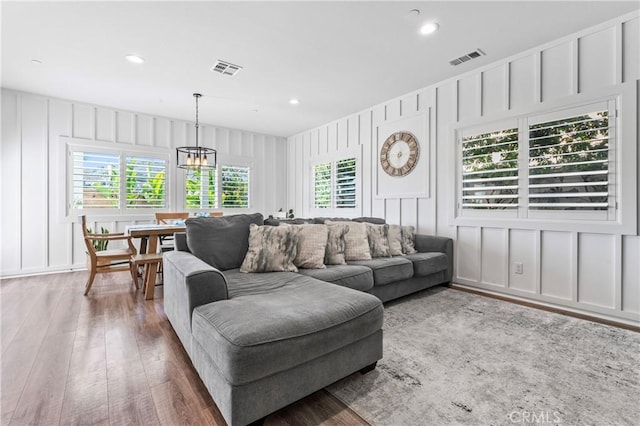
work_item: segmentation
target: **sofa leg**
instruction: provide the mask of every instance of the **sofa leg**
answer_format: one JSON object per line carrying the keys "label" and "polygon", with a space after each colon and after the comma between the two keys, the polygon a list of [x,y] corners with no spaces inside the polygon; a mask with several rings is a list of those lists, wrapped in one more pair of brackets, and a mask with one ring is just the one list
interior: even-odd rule
{"label": "sofa leg", "polygon": [[360,370],[360,373],[364,375],[365,374],[369,372],[374,370],[376,368],[377,362],[373,362],[375,363],[369,365],[365,367]]}

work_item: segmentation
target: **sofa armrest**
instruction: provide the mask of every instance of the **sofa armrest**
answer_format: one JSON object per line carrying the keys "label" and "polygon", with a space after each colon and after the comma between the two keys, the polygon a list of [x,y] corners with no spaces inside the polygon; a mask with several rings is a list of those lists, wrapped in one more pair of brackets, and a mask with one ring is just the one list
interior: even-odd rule
{"label": "sofa armrest", "polygon": [[206,263],[190,253],[176,250],[164,253],[163,258],[164,292],[164,308],[167,316],[187,351],[190,352],[191,334],[191,322],[193,310],[199,306],[220,300],[228,299],[227,282],[222,272]]}
{"label": "sofa armrest", "polygon": [[180,251],[189,252],[190,254],[190,251],[187,244],[186,237],[186,233],[182,232],[180,233],[174,233],[174,246],[175,250]]}
{"label": "sofa armrest", "polygon": [[446,254],[448,258],[447,281],[450,282],[453,275],[453,241],[451,238],[427,235],[415,234],[415,247],[418,252],[440,252]]}

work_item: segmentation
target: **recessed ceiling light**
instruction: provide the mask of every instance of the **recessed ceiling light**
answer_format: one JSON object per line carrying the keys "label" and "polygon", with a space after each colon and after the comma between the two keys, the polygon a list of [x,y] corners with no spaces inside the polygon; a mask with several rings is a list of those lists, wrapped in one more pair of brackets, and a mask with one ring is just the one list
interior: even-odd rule
{"label": "recessed ceiling light", "polygon": [[410,19],[413,18],[415,18],[419,16],[421,12],[419,9],[412,9],[407,12],[406,17]]}
{"label": "recessed ceiling light", "polygon": [[298,105],[300,102],[299,100],[294,98],[289,101],[290,104],[294,105]]}
{"label": "recessed ceiling light", "polygon": [[34,64],[38,65],[42,65],[44,63],[41,60],[37,59],[33,59],[30,61]]}
{"label": "recessed ceiling light", "polygon": [[145,62],[145,60],[141,57],[137,55],[129,54],[131,55],[126,55],[126,58],[129,62],[137,64],[141,64]]}
{"label": "recessed ceiling light", "polygon": [[431,34],[438,30],[439,26],[437,23],[427,23],[422,26],[419,31],[421,35],[426,35]]}

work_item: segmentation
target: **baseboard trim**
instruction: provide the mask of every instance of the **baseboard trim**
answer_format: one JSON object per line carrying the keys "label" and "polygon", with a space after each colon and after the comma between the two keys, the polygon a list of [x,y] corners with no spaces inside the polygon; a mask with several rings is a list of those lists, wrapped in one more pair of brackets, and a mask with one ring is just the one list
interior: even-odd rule
{"label": "baseboard trim", "polygon": [[637,326],[623,322],[602,318],[588,314],[580,313],[565,309],[559,308],[536,302],[525,300],[512,296],[500,294],[486,290],[473,288],[460,284],[450,282],[449,287],[453,289],[487,297],[512,303],[528,307],[582,319],[602,324],[616,327],[640,333],[640,326]]}

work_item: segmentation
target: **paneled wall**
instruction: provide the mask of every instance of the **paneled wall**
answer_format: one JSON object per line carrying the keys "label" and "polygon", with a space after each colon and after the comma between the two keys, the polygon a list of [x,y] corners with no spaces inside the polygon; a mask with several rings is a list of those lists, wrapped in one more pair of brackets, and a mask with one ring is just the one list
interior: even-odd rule
{"label": "paneled wall", "polygon": [[[193,123],[109,108],[2,89],[1,187],[0,248],[1,252],[0,277],[85,267],[85,256],[81,230],[76,217],[68,216],[64,204],[66,190],[64,145],[66,140],[121,150],[145,149],[168,155],[171,159],[168,170],[168,211],[184,211],[184,172],[175,168],[175,147],[194,144],[195,136]],[[239,160],[251,164],[251,194],[250,209],[241,211],[230,209],[224,213],[257,212],[269,214],[285,206],[286,140],[282,138],[201,124],[201,140],[203,145],[217,149],[219,162],[229,164]],[[127,224],[155,221],[153,212],[136,212],[132,214],[115,216],[88,214],[92,228],[103,226],[113,232],[123,230]]]}
{"label": "paneled wall", "polygon": [[[454,220],[456,165],[454,129],[463,123],[472,122],[480,123],[511,116],[523,111],[543,109],[546,104],[560,102],[578,94],[598,93],[616,84],[627,83],[634,85],[637,94],[640,75],[640,20],[637,13],[633,13],[459,76],[391,100],[358,113],[288,138],[288,203],[304,216],[310,212],[311,175],[307,165],[310,159],[333,153],[347,152],[354,144],[362,149],[360,201],[358,215],[386,217],[387,222],[416,226],[418,232],[448,236],[455,240],[456,256],[454,281],[468,286],[634,323],[640,323],[640,236],[577,230],[568,225],[566,230],[542,222],[532,228],[507,225],[494,221],[477,221],[472,225],[460,225]],[[375,195],[375,171],[378,166],[376,130],[382,123],[422,110],[429,117],[430,189],[428,197],[379,199]],[[624,144],[638,144],[638,129],[633,129],[634,138],[620,140]],[[522,263],[522,273],[516,273],[513,263]],[[638,168],[633,173],[639,188]]]}

